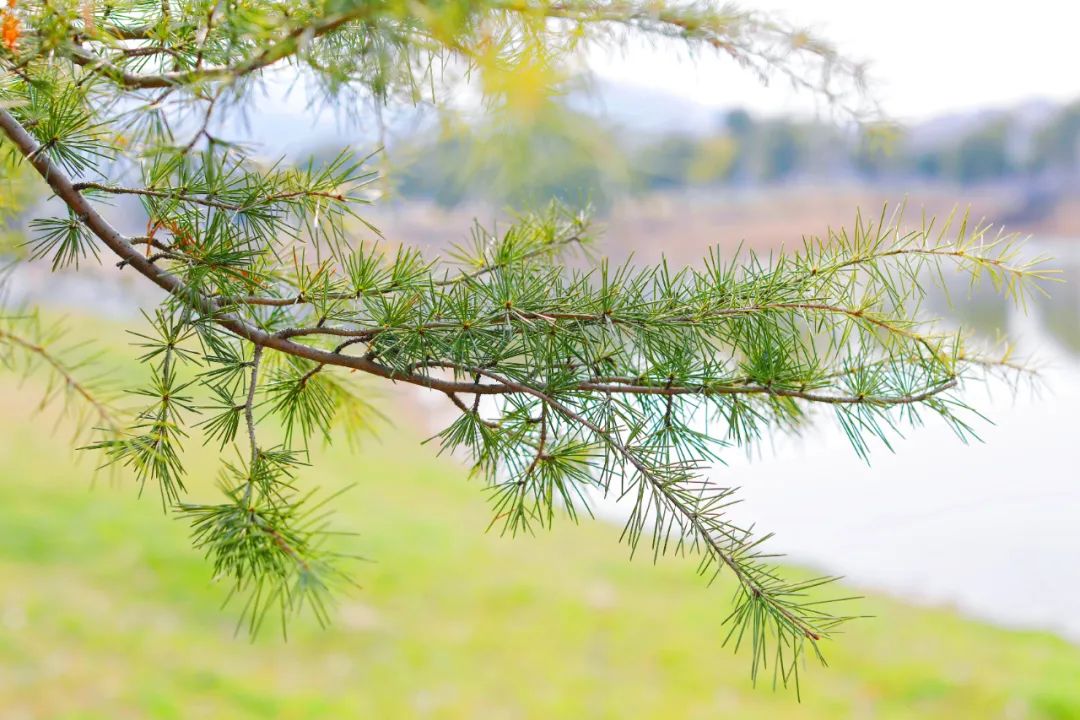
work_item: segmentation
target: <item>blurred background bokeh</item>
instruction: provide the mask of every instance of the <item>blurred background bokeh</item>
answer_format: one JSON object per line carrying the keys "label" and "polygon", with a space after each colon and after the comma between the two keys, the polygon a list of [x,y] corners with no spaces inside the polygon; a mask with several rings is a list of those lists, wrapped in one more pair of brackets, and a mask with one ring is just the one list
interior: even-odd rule
{"label": "blurred background bokeh", "polygon": [[[76,717],[797,718],[1080,718],[1080,292],[1080,81],[1075,76],[1077,12],[1044,1],[1006,9],[965,3],[908,2],[889,19],[873,3],[758,3],[811,25],[871,65],[873,110],[825,106],[779,81],[765,90],[738,68],[704,57],[675,83],[673,48],[657,45],[593,58],[594,73],[567,81],[564,94],[522,118],[483,114],[463,91],[460,113],[402,104],[361,125],[355,113],[310,110],[315,90],[284,74],[242,118],[219,128],[297,162],[334,156],[344,144],[380,151],[378,197],[364,216],[388,243],[418,245],[433,257],[465,238],[474,219],[496,226],[518,209],[551,197],[593,206],[604,230],[599,252],[618,261],[696,263],[713,245],[729,256],[740,246],[764,254],[799,248],[804,238],[903,206],[907,221],[965,215],[1031,237],[1029,252],[1051,255],[1063,281],[1025,308],[968,282],[932,292],[927,310],[992,342],[1006,335],[1040,372],[1035,381],[970,386],[966,398],[988,418],[975,427],[984,442],[965,445],[935,424],[915,429],[862,462],[823,413],[818,427],[798,437],[779,437],[750,457],[735,453],[713,471],[719,483],[743,487],[739,514],[771,531],[792,575],[821,571],[845,575],[863,618],[827,647],[831,668],[808,667],[799,704],[791,693],[750,686],[745,660],[720,647],[729,593],[704,589],[690,562],[630,560],[618,540],[619,507],[601,503],[598,522],[560,522],[551,533],[514,539],[487,532],[489,506],[463,463],[419,442],[436,431],[440,404],[421,393],[374,385],[371,390],[390,421],[358,448],[331,442],[302,480],[333,489],[349,485],[337,523],[359,534],[349,542],[369,560],[354,570],[360,587],[342,600],[328,631],[305,619],[281,636],[237,637],[223,595],[180,523],[162,514],[152,493],[140,498],[129,481],[94,472],[95,458],[70,449],[71,429],[40,408],[41,382],[0,377],[0,718]],[[12,300],[41,306],[49,322],[65,319],[69,341],[96,340],[103,365],[122,379],[141,372],[126,334],[149,291],[109,266],[58,275],[33,262],[9,280]],[[213,487],[216,452],[194,452],[195,495]],[[16,247],[43,193],[2,229],[7,247]],[[139,207],[116,203],[108,213],[121,226],[139,228]]]}

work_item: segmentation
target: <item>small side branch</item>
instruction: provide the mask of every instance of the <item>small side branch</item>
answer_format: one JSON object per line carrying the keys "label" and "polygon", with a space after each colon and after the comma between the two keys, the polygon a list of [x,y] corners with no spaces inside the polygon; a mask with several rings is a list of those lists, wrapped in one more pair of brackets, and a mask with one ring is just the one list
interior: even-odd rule
{"label": "small side branch", "polygon": [[254,410],[255,398],[257,387],[259,370],[263,349],[262,345],[254,345],[250,376],[244,410],[245,420],[247,427],[249,440],[251,469],[253,473],[258,456],[258,450],[255,427]]}
{"label": "small side branch", "polygon": [[72,392],[90,407],[101,424],[110,431],[117,431],[120,427],[114,411],[83,382],[78,379],[72,369],[43,345],[8,331],[0,330],[0,344],[8,343],[42,359]]}

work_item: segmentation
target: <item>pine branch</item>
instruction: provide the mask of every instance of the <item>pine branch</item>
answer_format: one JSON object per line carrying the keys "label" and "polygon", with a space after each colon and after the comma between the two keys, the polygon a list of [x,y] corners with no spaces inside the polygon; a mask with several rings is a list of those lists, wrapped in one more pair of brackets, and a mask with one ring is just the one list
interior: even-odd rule
{"label": "pine branch", "polygon": [[330,33],[346,24],[367,17],[374,8],[366,4],[362,4],[350,11],[330,16],[292,29],[280,40],[265,48],[252,58],[230,66],[202,67],[195,70],[145,74],[130,73],[105,59],[74,45],[68,49],[74,62],[103,75],[128,90],[182,87],[217,80],[235,81],[245,76],[259,71],[296,54],[301,48],[301,41],[306,37],[318,37]]}
{"label": "pine branch", "polygon": [[[789,584],[771,569],[760,538],[727,519],[734,492],[703,476],[723,447],[752,445],[769,433],[798,428],[826,407],[861,456],[925,413],[938,416],[963,438],[975,433],[958,390],[973,375],[1020,370],[1014,359],[974,351],[962,333],[944,333],[922,312],[925,289],[947,266],[992,284],[1021,306],[1055,277],[1039,258],[1027,260],[1016,239],[962,219],[908,229],[901,212],[864,220],[774,258],[710,255],[699,268],[608,266],[572,272],[559,264],[561,254],[590,241],[588,214],[558,207],[519,217],[501,234],[479,228],[443,262],[403,247],[389,256],[354,240],[347,225],[365,222],[357,210],[374,175],[347,152],[320,167],[264,166],[239,145],[213,135],[214,120],[236,108],[274,67],[301,66],[330,96],[355,90],[385,103],[396,91],[418,100],[419,86],[458,62],[465,72],[512,74],[517,67],[555,71],[557,56],[597,43],[616,46],[631,37],[662,38],[726,53],[762,76],[779,74],[842,105],[845,90],[862,87],[862,70],[816,38],[755,14],[727,8],[618,0],[608,2],[489,0],[460,7],[347,2],[332,9],[264,3],[207,6],[187,16],[170,2],[118,2],[72,18],[37,3],[20,6],[29,30],[13,47],[0,48],[0,140],[54,192],[64,211],[34,221],[33,254],[62,269],[104,252],[167,295],[136,339],[150,378],[132,393],[148,403],[127,428],[92,446],[160,489],[162,505],[190,519],[194,541],[243,603],[240,621],[253,633],[275,609],[284,621],[306,607],[325,623],[331,590],[347,582],[327,541],[325,505],[295,487],[311,440],[367,425],[374,411],[365,391],[345,382],[337,367],[441,392],[459,412],[437,436],[445,449],[467,449],[491,491],[495,523],[513,533],[589,511],[589,490],[634,503],[622,536],[634,548],[648,535],[654,554],[696,553],[709,580],[725,570],[737,587],[727,642],[750,646],[752,678],[771,661],[776,683],[798,685],[798,664],[845,619],[817,599],[828,578]],[[184,449],[193,426],[241,459],[223,463],[218,504],[186,503]],[[121,195],[138,199],[148,218],[144,235],[125,236],[101,214],[98,205]],[[0,343],[41,357],[77,399],[102,412],[71,369],[16,333],[3,331]],[[260,445],[258,430],[269,423],[284,431],[281,446]]]}
{"label": "pine branch", "polygon": [[149,188],[126,187],[93,182],[73,183],[73,188],[79,192],[90,190],[116,195],[129,195],[142,196],[195,204],[231,212],[244,212],[262,204],[267,206],[297,200],[303,198],[321,198],[345,203],[346,198],[343,194],[329,191],[301,190],[277,193],[258,198],[257,202],[243,203],[231,203],[214,199],[212,191],[197,193]]}
{"label": "pine branch", "polygon": [[[95,428],[111,433],[117,432],[123,425],[118,411],[100,389],[92,387],[93,382],[79,378],[80,370],[87,364],[85,359],[72,364],[53,352],[46,344],[4,329],[0,329],[0,346],[6,345],[18,348],[34,357],[39,358],[60,381],[61,386],[65,389],[65,397],[75,397],[89,409],[93,419],[90,424]],[[48,402],[52,394],[51,390],[47,390],[43,405]],[[78,432],[83,432],[85,428],[80,427]],[[81,427],[87,423],[79,422]]]}

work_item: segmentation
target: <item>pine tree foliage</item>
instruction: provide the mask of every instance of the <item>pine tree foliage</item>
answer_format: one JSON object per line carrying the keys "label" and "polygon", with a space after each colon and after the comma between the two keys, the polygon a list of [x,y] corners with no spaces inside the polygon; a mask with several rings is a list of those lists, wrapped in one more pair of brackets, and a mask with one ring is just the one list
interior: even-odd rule
{"label": "pine tree foliage", "polygon": [[[41,177],[59,201],[31,225],[30,252],[59,271],[106,259],[166,291],[134,338],[150,379],[127,394],[137,405],[124,422],[78,378],[79,365],[48,354],[39,324],[5,321],[0,337],[6,360],[24,357],[47,365],[60,392],[83,412],[79,425],[101,430],[87,445],[158,494],[165,509],[189,519],[195,542],[239,600],[242,623],[253,631],[275,612],[284,621],[306,608],[327,622],[331,591],[349,583],[326,520],[333,498],[317,499],[295,479],[312,441],[369,427],[375,408],[350,371],[441,393],[456,415],[436,437],[445,449],[467,451],[490,493],[495,528],[515,534],[587,514],[596,495],[629,498],[632,508],[622,534],[629,547],[655,555],[694,553],[704,576],[729,575],[737,588],[726,642],[750,649],[753,675],[770,672],[775,683],[797,682],[802,661],[846,619],[817,589],[829,579],[791,583],[771,568],[761,536],[728,517],[734,489],[709,482],[704,471],[725,447],[746,447],[775,430],[797,429],[818,414],[832,415],[861,455],[929,415],[941,417],[964,439],[974,432],[958,387],[972,377],[1013,368],[1007,356],[985,356],[923,317],[924,287],[945,269],[986,277],[1020,303],[1049,275],[1012,239],[960,218],[941,224],[886,213],[777,257],[708,255],[697,269],[592,262],[590,270],[567,270],[561,259],[588,250],[595,236],[588,211],[554,206],[523,213],[501,232],[480,227],[444,261],[361,239],[363,206],[372,199],[370,158],[346,151],[328,164],[278,165],[216,130],[218,117],[244,114],[266,84],[301,75],[323,92],[317,102],[349,107],[398,101],[439,103],[459,79],[478,81],[491,110],[528,113],[544,102],[586,48],[652,38],[723,53],[766,78],[784,77],[845,106],[858,96],[863,71],[816,38],[758,15],[707,3],[487,0],[477,2],[132,0],[14,0],[0,51],[0,122],[5,156]],[[223,464],[218,504],[192,504],[185,493],[185,446],[211,442],[236,459]],[[101,211],[121,196],[138,199],[149,221],[141,235],[124,235]]]}

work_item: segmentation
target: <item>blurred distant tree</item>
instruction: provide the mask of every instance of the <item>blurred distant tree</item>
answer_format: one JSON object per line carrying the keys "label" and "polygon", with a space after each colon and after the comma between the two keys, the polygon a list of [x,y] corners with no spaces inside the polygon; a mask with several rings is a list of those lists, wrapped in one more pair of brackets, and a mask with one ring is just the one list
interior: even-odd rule
{"label": "blurred distant tree", "polygon": [[445,207],[454,207],[468,198],[521,207],[556,199],[574,207],[589,205],[606,208],[613,191],[625,184],[626,162],[623,151],[616,146],[614,137],[599,126],[594,119],[556,107],[548,107],[541,117],[534,117],[526,124],[470,125],[456,123],[440,130],[434,138],[423,135],[393,149],[390,169],[396,190],[404,197],[431,199]]}
{"label": "blurred distant tree", "polygon": [[412,198],[424,198],[432,200],[442,207],[454,207],[466,199],[472,186],[484,183],[483,179],[474,176],[468,180],[464,177],[464,169],[472,167],[472,144],[466,136],[457,133],[444,137],[440,137],[433,142],[415,143],[395,153],[396,161],[391,171],[396,190],[403,195]]}
{"label": "blurred distant tree", "polygon": [[894,124],[877,124],[864,127],[860,133],[853,154],[852,161],[857,171],[865,177],[876,179],[902,170],[902,164],[907,158],[903,155],[904,133]]}
{"label": "blurred distant tree", "polygon": [[[782,181],[796,173],[809,170],[812,163],[809,148],[822,132],[822,126],[781,118],[758,121],[745,110],[738,109],[719,115],[715,134],[700,137],[684,134],[667,136],[647,146],[634,163],[636,171],[646,179],[645,186],[672,188],[695,184],[709,184],[726,181],[771,183]],[[833,142],[834,148],[845,149],[841,142]]]}
{"label": "blurred distant tree", "polygon": [[962,138],[953,155],[953,173],[960,182],[967,184],[990,180],[1000,179],[1010,173],[1013,168],[1008,142],[1010,129],[1010,124],[1005,121],[999,121],[978,129]]}
{"label": "blurred distant tree", "polygon": [[730,178],[734,165],[737,149],[733,140],[727,137],[715,136],[702,139],[698,146],[698,150],[687,169],[687,178],[694,185],[706,185],[724,181]]}
{"label": "blurred distant tree", "polygon": [[722,129],[738,140],[744,140],[750,137],[753,133],[755,125],[755,121],[748,111],[744,109],[736,109],[724,114],[722,124]]}
{"label": "blurred distant tree", "polygon": [[723,115],[721,125],[726,135],[732,138],[734,149],[729,176],[735,182],[748,180],[750,146],[754,132],[754,120],[750,113],[743,109],[735,109]]}
{"label": "blurred distant tree", "polygon": [[[653,554],[696,552],[704,576],[729,575],[736,590],[726,641],[751,649],[753,676],[768,666],[778,683],[797,682],[801,661],[844,619],[814,590],[827,580],[788,581],[769,566],[762,539],[727,516],[734,488],[713,483],[702,472],[722,447],[751,445],[769,431],[801,428],[816,408],[828,409],[860,453],[927,413],[942,417],[962,438],[970,431],[957,388],[969,377],[1010,364],[969,349],[961,334],[937,330],[918,314],[925,268],[948,264],[993,279],[1018,300],[1041,271],[1018,260],[1015,244],[964,223],[903,232],[898,218],[858,222],[848,231],[771,260],[708,256],[698,269],[596,265],[591,272],[566,270],[558,258],[593,239],[588,213],[545,204],[497,234],[480,228],[443,263],[404,247],[388,256],[356,234],[375,174],[350,151],[322,164],[269,164],[243,142],[241,120],[270,84],[299,80],[318,90],[317,100],[352,116],[375,103],[440,102],[471,81],[483,115],[506,127],[527,127],[552,109],[562,81],[590,49],[645,36],[724,53],[763,77],[780,74],[839,103],[861,87],[861,69],[812,36],[756,14],[706,3],[509,0],[414,2],[359,0],[12,0],[5,9],[0,58],[0,132],[3,154],[39,176],[56,198],[31,225],[30,254],[65,272],[108,258],[103,278],[132,273],[165,292],[135,339],[148,377],[128,389],[137,406],[125,414],[81,375],[81,365],[49,350],[50,329],[9,315],[0,338],[7,361],[32,358],[49,369],[103,457],[159,491],[163,508],[190,520],[194,541],[241,602],[241,617],[254,632],[272,610],[285,619],[305,609],[328,620],[330,591],[349,582],[323,515],[334,498],[314,499],[298,475],[312,441],[366,428],[373,410],[357,376],[415,385],[443,395],[456,415],[438,435],[445,447],[468,450],[494,501],[495,523],[513,533],[586,512],[593,493],[628,498],[632,505],[623,536],[633,548],[646,538]],[[189,498],[184,448],[192,442],[216,443],[223,453],[220,499]],[[767,177],[781,179],[793,169],[800,145],[789,127],[771,125]],[[145,218],[120,228],[105,211],[117,197],[140,201]]]}
{"label": "blurred distant tree", "polygon": [[645,146],[634,158],[632,165],[643,186],[649,189],[668,189],[682,187],[688,184],[691,166],[694,162],[699,150],[698,139],[687,135],[681,134],[666,136]]}
{"label": "blurred distant tree", "polygon": [[944,175],[946,162],[941,153],[933,150],[918,153],[914,156],[913,161],[914,169],[917,175],[923,178],[930,179],[938,179]]}
{"label": "blurred distant tree", "polygon": [[664,137],[641,148],[632,159],[631,165],[638,178],[638,184],[648,190],[661,190],[713,184],[729,179],[732,169],[737,146],[730,138],[719,136],[700,138],[682,134]]}
{"label": "blurred distant tree", "polygon": [[1080,169],[1080,100],[1065,107],[1058,112],[1049,124],[1038,132],[1035,139],[1031,163],[1034,170],[1039,171],[1054,169],[1075,170]]}
{"label": "blurred distant tree", "polygon": [[791,176],[798,166],[802,157],[803,149],[802,139],[798,130],[793,124],[783,120],[769,121],[761,126],[761,178],[767,182],[781,181]]}

